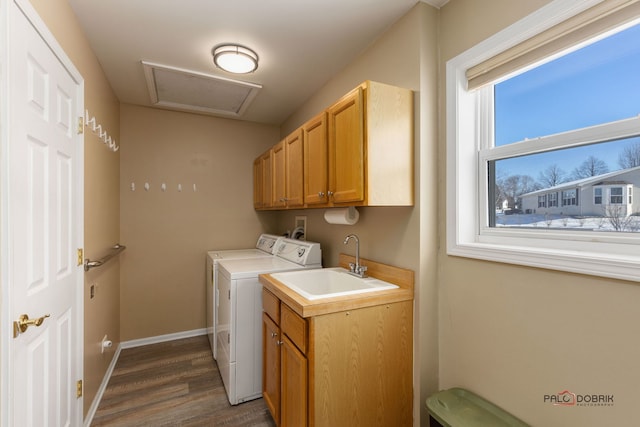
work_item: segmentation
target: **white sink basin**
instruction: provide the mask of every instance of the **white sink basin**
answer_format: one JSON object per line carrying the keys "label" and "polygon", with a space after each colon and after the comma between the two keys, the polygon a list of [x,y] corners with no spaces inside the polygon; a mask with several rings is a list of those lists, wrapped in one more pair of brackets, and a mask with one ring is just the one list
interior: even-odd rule
{"label": "white sink basin", "polygon": [[272,273],[271,276],[307,299],[310,300],[370,292],[398,288],[398,286],[381,280],[369,277],[365,278],[360,278],[352,275],[345,269],[338,267],[334,268],[315,269],[294,271],[278,273]]}

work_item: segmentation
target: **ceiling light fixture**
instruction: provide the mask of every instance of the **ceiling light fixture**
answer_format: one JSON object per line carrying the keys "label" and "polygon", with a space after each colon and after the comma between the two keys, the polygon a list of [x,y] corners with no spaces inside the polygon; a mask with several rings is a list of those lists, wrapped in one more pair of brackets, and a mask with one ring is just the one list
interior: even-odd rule
{"label": "ceiling light fixture", "polygon": [[258,55],[252,50],[243,46],[232,44],[225,44],[214,47],[212,51],[213,59],[216,66],[228,72],[238,74],[244,74],[252,72],[256,70],[258,66]]}

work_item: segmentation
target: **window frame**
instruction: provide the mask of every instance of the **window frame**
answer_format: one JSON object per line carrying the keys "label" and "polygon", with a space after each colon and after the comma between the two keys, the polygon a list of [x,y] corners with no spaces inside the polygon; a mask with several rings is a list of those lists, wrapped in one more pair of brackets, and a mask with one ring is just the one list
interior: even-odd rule
{"label": "window frame", "polygon": [[[609,187],[609,203],[607,204],[614,205],[620,205],[624,204],[624,198],[625,200],[624,193],[624,187],[622,186],[613,186]],[[615,195],[613,190],[617,190],[619,190],[619,194],[617,194],[617,191]],[[614,196],[616,199],[616,201],[614,201]]]}
{"label": "window frame", "polygon": [[590,138],[621,137],[627,132],[631,135],[636,134],[640,128],[640,117],[559,135],[497,147],[489,147],[488,137],[493,137],[493,122],[481,105],[491,105],[493,97],[485,87],[472,92],[466,90],[466,70],[471,67],[601,2],[603,0],[555,0],[537,11],[452,59],[446,63],[446,136],[447,152],[446,195],[447,255],[458,256],[635,281],[640,281],[640,235],[634,237],[628,233],[597,233],[585,231],[572,231],[489,227],[487,190],[488,186],[488,163],[493,160],[499,160],[523,149],[531,148],[531,154],[557,144],[557,138],[566,138],[565,146],[581,145]]}
{"label": "window frame", "polygon": [[604,194],[602,186],[594,186],[593,189],[593,204],[596,205],[602,205],[603,203],[603,194]]}

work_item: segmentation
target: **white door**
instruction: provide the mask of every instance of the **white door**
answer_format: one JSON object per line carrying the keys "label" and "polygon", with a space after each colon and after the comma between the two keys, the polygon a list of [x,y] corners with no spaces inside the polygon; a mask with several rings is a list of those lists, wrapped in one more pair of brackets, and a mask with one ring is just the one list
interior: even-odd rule
{"label": "white door", "polygon": [[[82,424],[82,399],[76,396],[76,384],[82,377],[82,291],[83,269],[78,265],[77,248],[81,247],[83,219],[82,212],[83,149],[78,127],[79,111],[83,110],[83,91],[81,79],[51,35],[26,2],[17,0],[29,15],[29,20],[15,2],[9,4],[8,105],[8,134],[6,161],[2,164],[9,182],[2,200],[8,223],[2,247],[8,251],[2,257],[8,270],[3,286],[8,286],[10,319],[16,322],[23,314],[34,320],[42,317],[41,325],[32,325],[22,332],[18,330],[9,341],[8,374],[10,383],[8,409],[10,413],[5,420],[10,426],[76,426]],[[18,325],[13,323],[14,333]]]}

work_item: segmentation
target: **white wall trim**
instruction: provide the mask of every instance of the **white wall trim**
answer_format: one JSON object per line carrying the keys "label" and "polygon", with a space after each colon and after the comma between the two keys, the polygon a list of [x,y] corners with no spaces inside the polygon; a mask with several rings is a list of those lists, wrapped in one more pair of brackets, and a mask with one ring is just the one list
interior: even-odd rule
{"label": "white wall trim", "polygon": [[125,341],[120,344],[121,348],[124,349],[137,347],[147,345],[188,338],[202,335],[206,335],[208,329],[204,328],[192,330],[152,337],[133,340]]}
{"label": "white wall trim", "polygon": [[100,402],[108,384],[120,355],[122,347],[120,344],[116,349],[115,353],[107,370],[104,376],[101,384],[96,394],[92,403],[84,420],[84,427],[90,427]]}

